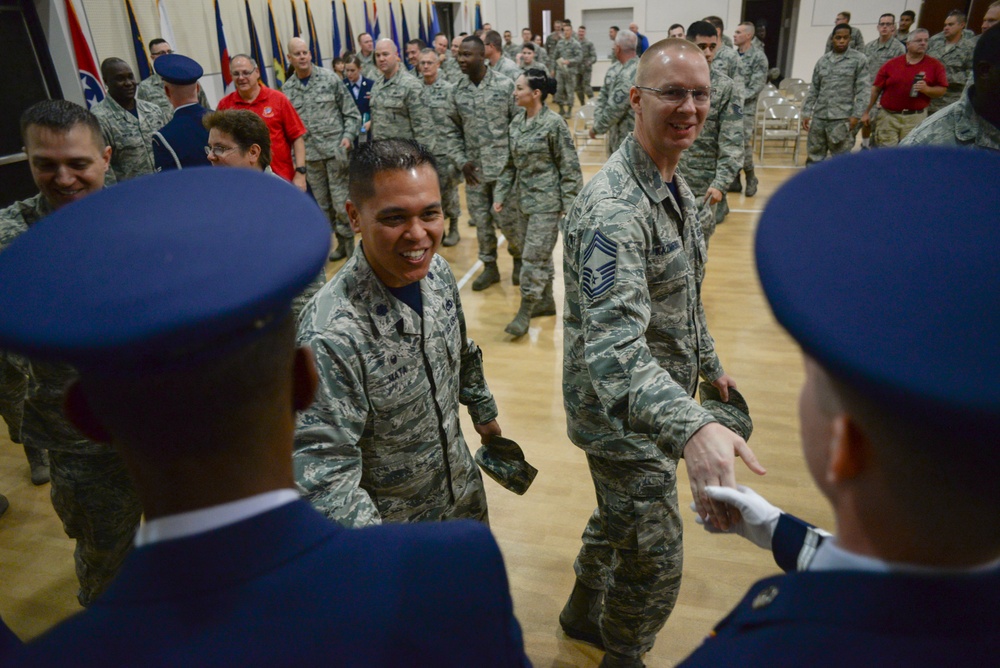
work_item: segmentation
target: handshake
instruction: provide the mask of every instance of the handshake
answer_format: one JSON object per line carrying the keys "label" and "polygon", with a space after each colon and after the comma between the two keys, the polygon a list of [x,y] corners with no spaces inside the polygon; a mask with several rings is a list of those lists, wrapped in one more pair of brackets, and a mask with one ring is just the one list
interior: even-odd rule
{"label": "handshake", "polygon": [[[770,550],[772,546],[772,539],[782,511],[748,487],[739,485],[735,489],[721,486],[706,486],[705,491],[712,500],[721,502],[739,511],[740,519],[732,523],[728,530],[720,530],[697,515],[695,521],[711,533],[735,533],[749,540],[761,548]],[[695,504],[691,503],[691,509],[695,511]]]}

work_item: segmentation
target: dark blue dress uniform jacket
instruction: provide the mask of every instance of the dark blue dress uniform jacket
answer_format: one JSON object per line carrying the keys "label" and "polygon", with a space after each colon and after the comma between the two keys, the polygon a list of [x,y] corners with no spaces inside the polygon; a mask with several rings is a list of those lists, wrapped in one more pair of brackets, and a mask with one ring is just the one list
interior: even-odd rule
{"label": "dark blue dress uniform jacket", "polygon": [[172,120],[152,136],[152,144],[156,171],[204,166],[210,166],[204,148],[208,142],[209,131],[202,126],[202,117],[210,111],[197,103],[176,109]]}

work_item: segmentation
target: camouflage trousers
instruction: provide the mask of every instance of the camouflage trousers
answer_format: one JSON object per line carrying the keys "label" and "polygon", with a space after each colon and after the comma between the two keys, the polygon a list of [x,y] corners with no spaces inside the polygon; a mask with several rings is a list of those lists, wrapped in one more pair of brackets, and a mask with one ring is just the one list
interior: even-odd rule
{"label": "camouflage trousers", "polygon": [[520,278],[520,288],[522,299],[533,302],[541,300],[545,288],[553,283],[554,277],[553,251],[558,238],[560,213],[532,213],[519,216],[518,224],[522,250],[521,257],[523,261]]}
{"label": "camouflage trousers", "polygon": [[441,192],[443,213],[446,219],[458,219],[461,214],[461,209],[458,188],[461,181],[461,174],[459,169],[453,165],[452,159],[448,156],[437,155],[439,183]]}
{"label": "camouflage trousers", "polygon": [[587,458],[597,495],[597,508],[584,530],[581,549],[574,564],[577,577],[584,586],[606,592],[600,624],[603,642],[607,650],[627,656],[639,657],[652,647],[657,633],[665,624],[674,606],[679,592],[683,558],[682,527],[676,492],[676,462],[666,457],[649,460],[611,460],[587,454]]}
{"label": "camouflage trousers", "polygon": [[594,98],[592,82],[592,68],[582,68],[578,71],[576,86],[576,94],[581,106],[585,104],[587,100]]}
{"label": "camouflage trousers", "polygon": [[560,107],[566,106],[571,108],[574,102],[574,98],[579,74],[579,69],[575,67],[566,67],[558,66],[556,72],[557,90],[555,96],[555,101]]}
{"label": "camouflage trousers", "polygon": [[493,210],[495,181],[482,181],[476,186],[466,185],[466,199],[470,217],[477,227],[478,257],[484,264],[495,263],[497,259],[497,241],[496,228],[499,228],[507,239],[509,253],[515,258],[521,258],[521,249],[516,222],[521,215],[515,201],[510,201],[499,214]]}
{"label": "camouflage trousers", "polygon": [[6,354],[0,351],[0,415],[7,425],[10,440],[14,443],[21,443],[21,428],[23,416],[24,401],[28,383],[28,376]]}
{"label": "camouflage trousers", "polygon": [[63,524],[66,534],[77,541],[74,557],[76,572],[79,582],[78,600],[84,607],[88,606],[109,586],[130,550],[142,511],[137,493],[120,455],[116,452],[100,454],[79,454],[58,450],[50,450],[51,497],[54,507]]}
{"label": "camouflage trousers", "polygon": [[327,160],[307,161],[306,166],[307,171],[306,175],[309,186],[317,203],[326,215],[330,222],[332,231],[341,237],[354,236],[346,213],[345,204],[348,197],[348,175],[346,159],[332,158]]}
{"label": "camouflage trousers", "polygon": [[807,138],[807,165],[824,160],[829,156],[850,152],[855,142],[855,136],[850,127],[849,119],[826,119],[812,118]]}
{"label": "camouflage trousers", "polygon": [[743,118],[744,142],[744,154],[743,169],[751,172],[754,168],[753,155],[753,143],[755,132],[757,97],[745,101]]}

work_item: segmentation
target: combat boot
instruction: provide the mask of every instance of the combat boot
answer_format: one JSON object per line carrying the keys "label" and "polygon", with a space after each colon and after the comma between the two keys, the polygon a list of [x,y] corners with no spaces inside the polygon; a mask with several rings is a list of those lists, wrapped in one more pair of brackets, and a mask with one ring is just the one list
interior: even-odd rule
{"label": "combat boot", "polygon": [[345,258],[349,258],[354,253],[354,238],[353,234],[349,236],[342,236],[338,234],[337,237],[338,242],[337,247],[329,256],[329,261],[338,261]]}
{"label": "combat boot", "polygon": [[24,450],[31,470],[31,480],[34,485],[41,485],[50,482],[50,474],[48,456],[46,450],[28,446],[24,446]]}
{"label": "combat boot", "polygon": [[738,171],[733,181],[730,185],[727,192],[732,193],[738,193],[742,192],[742,185],[740,179],[740,174]]}
{"label": "combat boot", "polygon": [[752,197],[756,194],[758,187],[758,180],[756,177],[753,169],[746,171],[746,180],[745,197]]}
{"label": "combat boot", "polygon": [[603,605],[603,591],[590,589],[576,579],[572,593],[559,616],[560,625],[567,636],[571,638],[592,644],[602,649],[604,648],[600,630],[600,616]]}
{"label": "combat boot", "polygon": [[473,283],[472,289],[475,291],[481,291],[496,283],[500,283],[500,274],[496,262],[490,262],[485,264],[483,272],[477,277]]}
{"label": "combat boot", "polygon": [[535,303],[531,313],[531,317],[549,316],[556,315],[556,306],[554,300],[552,283],[548,283],[545,288],[541,299]]}
{"label": "combat boot", "polygon": [[645,664],[640,657],[629,657],[608,652],[604,656],[598,668],[645,668]]}
{"label": "combat boot", "polygon": [[512,281],[512,285],[516,286],[520,286],[520,277],[523,264],[521,258],[514,258],[513,263]]}
{"label": "combat boot", "polygon": [[456,245],[460,241],[460,237],[458,225],[458,220],[455,218],[451,218],[449,224],[449,230],[442,241],[442,246],[449,247]]}
{"label": "combat boot", "polygon": [[532,309],[534,302],[522,297],[521,303],[518,311],[514,319],[505,328],[505,332],[517,338],[525,335],[528,331],[530,323]]}

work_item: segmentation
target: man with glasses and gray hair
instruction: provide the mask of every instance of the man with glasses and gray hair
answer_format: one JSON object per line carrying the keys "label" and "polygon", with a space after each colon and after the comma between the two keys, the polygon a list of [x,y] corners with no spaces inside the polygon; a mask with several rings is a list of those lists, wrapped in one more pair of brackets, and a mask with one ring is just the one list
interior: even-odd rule
{"label": "man with glasses and gray hair", "polygon": [[634,82],[639,59],[636,54],[637,36],[631,30],[619,30],[616,35],[613,48],[613,54],[616,61],[608,70],[596,104],[593,126],[589,132],[592,140],[600,133],[606,133],[606,148],[608,157],[612,155],[634,128],[634,113],[629,98],[629,92]]}
{"label": "man with glasses and gray hair", "polygon": [[272,157],[271,168],[278,175],[291,182],[303,192],[307,189],[305,136],[307,131],[305,126],[289,99],[281,92],[261,85],[259,67],[253,58],[244,54],[239,54],[230,59],[230,70],[236,90],[221,99],[218,106],[218,110],[241,109],[252,111],[262,118],[268,127],[272,146]]}
{"label": "man with glasses and gray hair", "polygon": [[586,454],[597,496],[597,508],[586,527],[574,568],[577,578],[571,595],[559,618],[566,635],[606,649],[601,667],[639,666],[673,608],[681,582],[682,530],[675,487],[678,460],[684,456],[699,515],[723,529],[736,520],[711,503],[703,488],[709,484],[736,485],[734,463],[737,453],[753,472],[764,473],[742,436],[722,425],[715,415],[692,399],[700,376],[704,378],[703,392],[716,392],[723,402],[738,399],[735,381],[724,371],[715,352],[700,297],[706,251],[699,216],[702,207],[676,169],[683,151],[695,144],[710,110],[711,84],[709,65],[698,47],[687,40],[671,39],[654,44],[642,57],[628,98],[635,113],[635,131],[580,193],[564,220],[564,272],[566,289],[563,390],[569,436]]}

